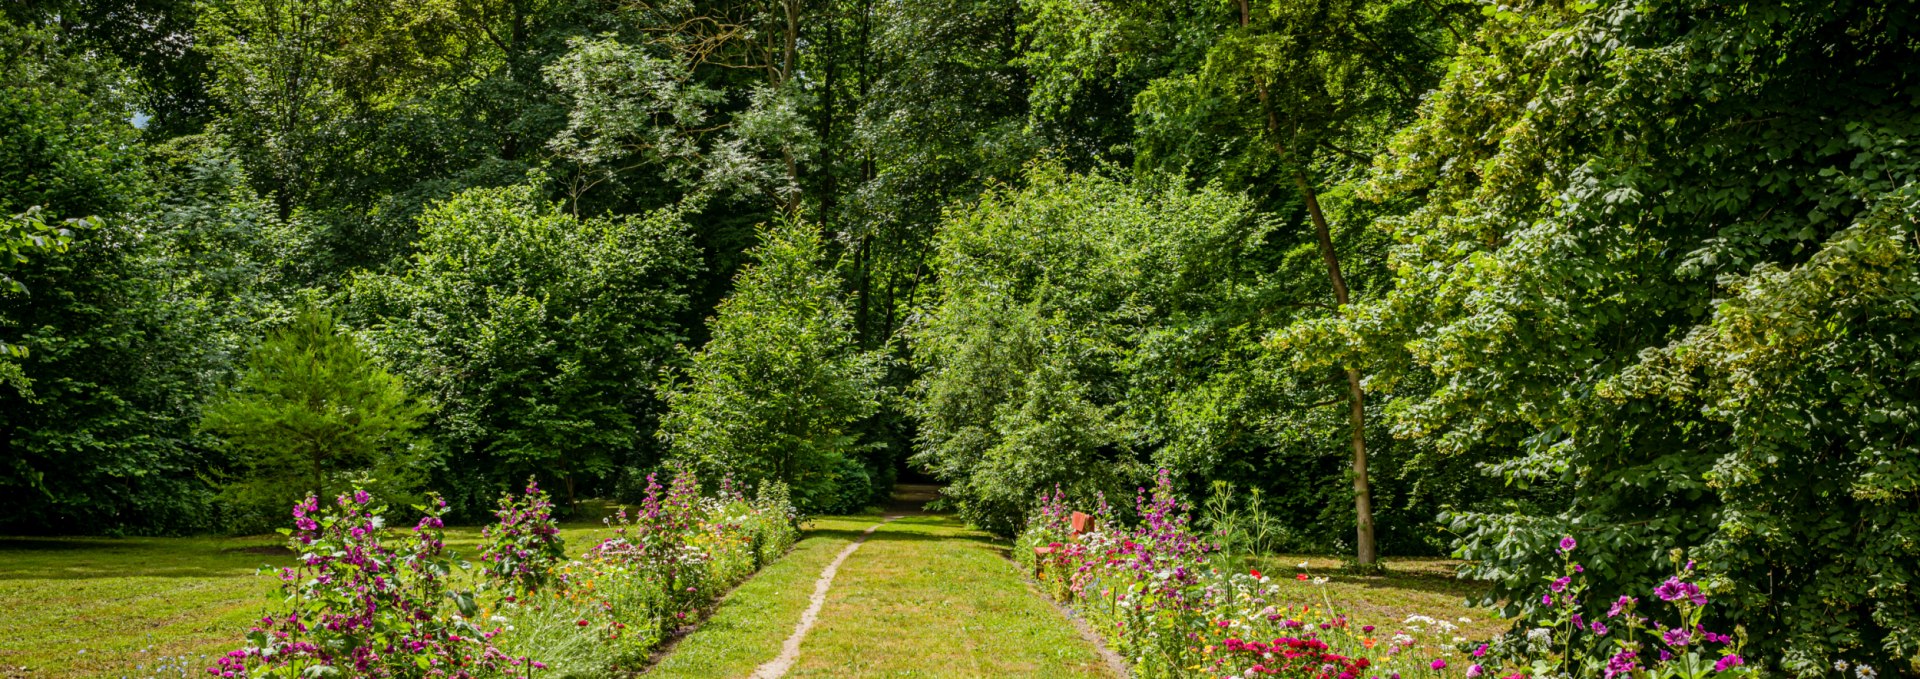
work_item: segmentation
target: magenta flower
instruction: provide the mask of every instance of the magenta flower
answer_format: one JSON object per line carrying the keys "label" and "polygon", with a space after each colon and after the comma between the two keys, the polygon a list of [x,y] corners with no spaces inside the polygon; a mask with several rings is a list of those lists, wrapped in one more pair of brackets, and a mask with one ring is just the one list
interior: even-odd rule
{"label": "magenta flower", "polygon": [[1471,654],[1472,656],[1477,658],[1485,656],[1488,651],[1489,647],[1487,644],[1480,644]]}
{"label": "magenta flower", "polygon": [[1561,552],[1571,552],[1578,544],[1572,536],[1566,536],[1561,539],[1559,543],[1559,548]]}
{"label": "magenta flower", "polygon": [[1430,665],[1431,669],[1438,670],[1443,669],[1448,666],[1444,659],[1434,659]]}
{"label": "magenta flower", "polygon": [[1734,667],[1744,665],[1744,660],[1738,654],[1729,654],[1724,656],[1715,664],[1714,669],[1719,672],[1725,672]]}
{"label": "magenta flower", "polygon": [[1610,658],[1605,670],[1605,676],[1609,679],[1622,674],[1629,674],[1638,668],[1637,661],[1637,652],[1624,650]]}
{"label": "magenta flower", "polygon": [[1590,626],[1591,631],[1598,636],[1606,636],[1610,630],[1606,625],[1599,621],[1593,621]]}
{"label": "magenta flower", "polygon": [[1691,635],[1689,631],[1683,628],[1675,628],[1664,631],[1662,635],[1662,639],[1666,644],[1677,648],[1687,646],[1691,640]]}
{"label": "magenta flower", "polygon": [[1671,602],[1686,597],[1685,583],[1675,577],[1671,577],[1655,588],[1655,595],[1664,601]]}
{"label": "magenta flower", "polygon": [[1570,577],[1561,577],[1552,582],[1549,587],[1554,592],[1564,592],[1572,580]]}
{"label": "magenta flower", "polygon": [[1611,606],[1608,613],[1608,617],[1616,617],[1629,610],[1632,605],[1637,601],[1634,598],[1623,595]]}

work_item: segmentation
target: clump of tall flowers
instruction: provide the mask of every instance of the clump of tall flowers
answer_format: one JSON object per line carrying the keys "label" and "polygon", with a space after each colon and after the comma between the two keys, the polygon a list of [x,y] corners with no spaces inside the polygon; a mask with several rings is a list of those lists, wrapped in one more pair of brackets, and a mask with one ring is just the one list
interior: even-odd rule
{"label": "clump of tall flowers", "polygon": [[482,532],[481,558],[493,582],[508,588],[513,596],[538,590],[550,580],[554,566],[565,558],[565,544],[553,515],[553,505],[547,493],[539,489],[536,481],[530,477],[523,493],[517,496],[512,493],[504,493],[495,512],[496,523],[485,527]]}
{"label": "clump of tall flowers", "polygon": [[[1354,623],[1317,588],[1318,598],[1302,600],[1290,595],[1260,571],[1231,568],[1217,545],[1192,526],[1190,506],[1177,499],[1169,472],[1161,471],[1152,490],[1141,489],[1134,503],[1140,522],[1123,526],[1102,497],[1091,508],[1097,529],[1075,537],[1069,533],[1072,508],[1058,491],[1041,499],[1019,541],[1018,552],[1052,594],[1074,606],[1129,661],[1135,676],[1149,679],[1180,677],[1289,677],[1319,679],[1457,676],[1473,656],[1449,642],[1453,624],[1421,616],[1409,619],[1402,629],[1390,632]],[[1322,586],[1326,580],[1296,576]]]}
{"label": "clump of tall flowers", "polygon": [[1710,629],[1703,624],[1711,596],[1696,583],[1696,564],[1677,549],[1670,552],[1675,572],[1643,598],[1624,594],[1599,602],[1607,606],[1605,614],[1592,614],[1584,567],[1575,557],[1579,542],[1570,535],[1559,540],[1558,549],[1563,565],[1560,576],[1543,580],[1538,609],[1515,628],[1515,632],[1495,641],[1497,655],[1510,656],[1532,676],[1617,677],[1679,679],[1748,676],[1754,669],[1741,654],[1747,640],[1744,628],[1735,626],[1730,634]]}
{"label": "clump of tall flowers", "polygon": [[507,625],[499,643],[512,655],[541,659],[548,673],[557,676],[600,676],[634,668],[674,629],[689,623],[720,594],[790,548],[799,534],[784,485],[767,484],[752,501],[725,479],[714,495],[702,495],[699,478],[689,469],[678,469],[664,487],[658,475],[648,475],[645,498],[633,512],[622,509],[606,522],[614,534],[576,558],[551,565],[543,587],[519,598],[501,601],[493,614]]}
{"label": "clump of tall flowers", "polygon": [[474,607],[470,594],[451,592],[447,580],[457,562],[446,548],[443,536],[445,503],[436,495],[417,510],[424,515],[404,539],[388,540],[383,518],[386,508],[363,490],[355,490],[326,507],[312,494],[293,507],[294,530],[283,530],[298,558],[298,565],[277,571],[287,608],[264,617],[247,633],[247,645],[224,656],[207,672],[218,677],[306,677],[323,676],[459,678],[523,676],[530,667],[496,649],[489,641],[499,630],[476,626],[454,609]]}

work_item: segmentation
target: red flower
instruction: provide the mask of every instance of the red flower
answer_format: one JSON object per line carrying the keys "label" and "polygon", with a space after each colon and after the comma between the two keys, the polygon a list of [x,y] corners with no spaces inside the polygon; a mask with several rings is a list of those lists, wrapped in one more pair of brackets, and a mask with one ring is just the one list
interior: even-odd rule
{"label": "red flower", "polygon": [[584,619],[577,620],[577,625],[583,627],[589,625],[588,621]]}
{"label": "red flower", "polygon": [[1257,569],[1250,569],[1250,575],[1254,578],[1260,578],[1262,573]]}
{"label": "red flower", "polygon": [[1309,579],[1309,575],[1303,573],[1296,575],[1296,580],[1305,581]]}

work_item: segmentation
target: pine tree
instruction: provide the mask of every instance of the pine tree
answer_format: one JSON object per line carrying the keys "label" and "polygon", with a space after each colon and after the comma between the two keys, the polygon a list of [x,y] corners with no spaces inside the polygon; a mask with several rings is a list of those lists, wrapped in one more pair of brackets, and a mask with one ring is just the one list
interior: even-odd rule
{"label": "pine tree", "polygon": [[358,481],[381,491],[387,497],[403,497],[419,484],[428,446],[413,435],[429,408],[410,396],[401,381],[381,368],[348,336],[341,332],[331,311],[310,304],[302,308],[287,326],[274,331],[249,355],[245,371],[233,391],[207,408],[200,427],[222,437],[239,464],[240,477],[226,487],[226,496],[241,512],[262,511],[273,517],[292,502],[310,492],[326,498]]}

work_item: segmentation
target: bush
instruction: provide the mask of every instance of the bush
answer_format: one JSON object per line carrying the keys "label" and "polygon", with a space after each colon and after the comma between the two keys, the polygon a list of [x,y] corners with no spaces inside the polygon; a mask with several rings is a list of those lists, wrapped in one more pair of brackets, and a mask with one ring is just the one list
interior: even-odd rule
{"label": "bush", "polygon": [[448,578],[457,561],[445,547],[442,533],[445,504],[436,495],[417,509],[424,514],[407,539],[389,542],[382,517],[387,511],[364,490],[338,496],[334,507],[324,508],[312,494],[294,506],[295,530],[285,531],[301,565],[280,569],[281,593],[290,608],[266,616],[249,632],[247,645],[224,656],[209,672],[222,677],[285,677],[289,679],[323,676],[393,677],[478,677],[529,676],[529,670],[488,642],[498,631],[482,629],[452,609],[451,602],[470,612],[474,604],[470,594],[449,591]]}
{"label": "bush", "polygon": [[[664,489],[655,475],[648,475],[646,495],[635,514],[621,510],[606,522],[616,534],[591,548],[581,557],[551,567],[545,588],[500,600],[495,610],[505,632],[496,639],[508,654],[540,660],[549,676],[600,676],[639,664],[673,630],[691,621],[716,597],[787,551],[797,538],[793,510],[779,484],[763,485],[757,499],[749,500],[727,479],[712,497],[701,497],[697,474],[683,468]],[[490,571],[502,586],[521,581],[519,574]]]}
{"label": "bush", "polygon": [[438,410],[426,429],[449,450],[435,483],[450,492],[456,515],[480,518],[498,492],[530,474],[557,481],[569,507],[588,488],[625,466],[650,467],[658,461],[649,436],[661,405],[649,388],[683,339],[678,317],[688,306],[687,285],[700,261],[679,212],[664,209],[643,215],[580,219],[526,185],[465,191],[433,206],[418,219],[422,237],[410,266],[396,274],[364,274],[353,280],[348,308],[368,331],[374,351],[429,397]]}
{"label": "bush", "polygon": [[399,380],[377,366],[357,344],[339,329],[331,311],[308,305],[286,326],[274,331],[248,357],[246,369],[234,390],[205,408],[200,427],[222,437],[242,469],[242,477],[225,488],[225,497],[237,510],[233,528],[245,531],[265,528],[266,507],[284,507],[303,494],[325,497],[348,487],[369,487],[385,498],[406,498],[426,480],[420,471],[430,460],[428,445],[413,435],[429,410],[413,398]]}
{"label": "bush", "polygon": [[828,264],[817,227],[794,218],[763,227],[751,264],[738,276],[735,289],[710,321],[711,341],[691,357],[691,365],[662,386],[670,409],[660,426],[659,437],[669,445],[671,457],[714,475],[725,470],[755,484],[777,481],[790,487],[799,510],[809,513],[845,512],[864,506],[877,494],[860,462],[872,445],[859,438],[853,426],[878,411],[882,356],[857,348],[841,280]]}

